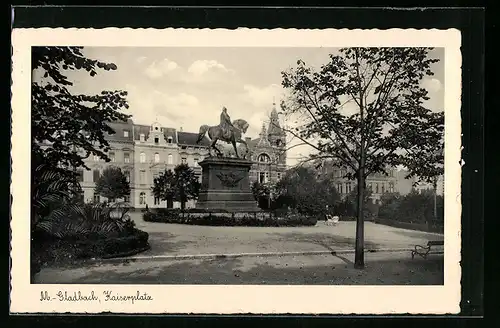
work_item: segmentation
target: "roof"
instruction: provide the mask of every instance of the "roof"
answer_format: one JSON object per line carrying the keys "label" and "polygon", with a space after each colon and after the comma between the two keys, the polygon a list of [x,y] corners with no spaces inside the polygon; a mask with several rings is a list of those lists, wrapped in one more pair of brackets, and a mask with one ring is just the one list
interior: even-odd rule
{"label": "roof", "polygon": [[[116,141],[131,142],[133,141],[132,132],[133,123],[130,119],[126,122],[120,121],[109,122],[108,125],[116,132],[113,134],[108,134],[107,137],[111,140]],[[124,136],[124,130],[130,131],[127,137]]]}
{"label": "roof", "polygon": [[[146,125],[134,125],[133,127],[134,131],[133,135],[135,140],[140,140],[140,135],[143,134],[145,135],[145,139],[148,139],[149,134],[151,127],[152,126]],[[172,143],[177,143],[176,132],[175,128],[170,128],[162,127],[163,133],[166,141],[170,136],[172,139]]]}
{"label": "roof", "polygon": [[248,142],[249,147],[253,147],[252,148],[256,146],[259,143],[260,139],[261,138],[255,138],[257,139],[253,139]]}
{"label": "roof", "polygon": [[209,146],[210,144],[209,140],[205,135],[201,141],[201,142],[197,143],[198,135],[198,133],[184,132],[179,132],[181,131],[177,132],[178,140],[177,144],[184,145],[191,145],[195,146],[198,145],[205,146]]}

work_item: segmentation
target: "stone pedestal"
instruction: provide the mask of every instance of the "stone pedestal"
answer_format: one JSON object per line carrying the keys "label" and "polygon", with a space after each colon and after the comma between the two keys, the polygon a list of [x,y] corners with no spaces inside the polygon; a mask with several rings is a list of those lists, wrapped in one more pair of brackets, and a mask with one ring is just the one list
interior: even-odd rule
{"label": "stone pedestal", "polygon": [[203,209],[211,211],[224,210],[235,212],[245,212],[260,211],[256,201],[250,189],[249,172],[253,162],[243,159],[209,157],[198,163],[202,168],[202,181],[200,193],[196,204],[196,208]]}

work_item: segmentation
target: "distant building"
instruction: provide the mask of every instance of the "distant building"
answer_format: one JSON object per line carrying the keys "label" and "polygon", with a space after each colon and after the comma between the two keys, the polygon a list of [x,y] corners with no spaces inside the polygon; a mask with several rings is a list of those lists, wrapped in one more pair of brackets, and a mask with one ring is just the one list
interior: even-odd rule
{"label": "distant building", "polygon": [[[374,203],[379,202],[382,196],[387,193],[400,192],[397,188],[397,183],[396,170],[392,168],[386,169],[387,175],[380,173],[369,175],[366,180],[366,186],[371,192],[371,199]],[[355,179],[351,180],[346,177],[349,171],[345,168],[340,168],[333,165],[331,161],[324,161],[322,164],[318,173],[320,178],[327,178],[332,180],[337,190],[343,198],[352,192],[355,192],[357,184]]]}
{"label": "distant building", "polygon": [[[399,170],[395,168],[386,168],[386,174],[378,173],[367,176],[366,185],[371,192],[371,198],[374,203],[379,202],[382,196],[387,193],[398,193],[405,196],[413,190],[419,191],[424,190],[434,190],[432,184],[428,183],[421,183],[414,185],[417,180],[416,178],[406,178],[408,172],[405,170]],[[340,195],[344,197],[356,190],[356,180],[350,180],[346,177],[348,170],[344,168],[339,168],[332,165],[331,161],[323,161],[318,171],[318,176],[322,178],[327,178],[332,179]],[[444,181],[443,176],[438,178],[436,192],[439,195],[443,195],[444,189]]]}
{"label": "distant building", "polygon": [[[398,170],[396,174],[397,180],[397,188],[402,195],[408,194],[413,190],[420,192],[424,190],[434,190],[434,187],[432,183],[424,182],[419,182],[418,184],[414,184],[417,182],[417,178],[406,178],[408,172],[405,170]],[[436,195],[444,195],[444,176],[442,175],[437,178],[436,189]]]}

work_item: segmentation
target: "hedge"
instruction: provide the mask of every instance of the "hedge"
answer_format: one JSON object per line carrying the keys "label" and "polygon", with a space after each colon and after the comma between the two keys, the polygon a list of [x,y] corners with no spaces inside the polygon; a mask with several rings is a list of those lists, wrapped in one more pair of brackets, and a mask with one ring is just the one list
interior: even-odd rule
{"label": "hedge", "polygon": [[151,222],[171,223],[192,225],[215,226],[237,226],[270,227],[283,227],[314,226],[318,221],[316,217],[305,216],[301,215],[293,214],[285,216],[277,216],[272,212],[258,212],[234,213],[222,210],[215,213],[211,213],[203,210],[189,210],[185,211],[167,210],[163,209],[155,212],[149,211],[144,213],[143,216],[144,221]]}
{"label": "hedge", "polygon": [[413,223],[387,219],[377,218],[374,223],[386,225],[398,228],[428,232],[440,233],[444,233],[444,225],[439,222],[435,223],[433,222],[429,224],[425,223]]}

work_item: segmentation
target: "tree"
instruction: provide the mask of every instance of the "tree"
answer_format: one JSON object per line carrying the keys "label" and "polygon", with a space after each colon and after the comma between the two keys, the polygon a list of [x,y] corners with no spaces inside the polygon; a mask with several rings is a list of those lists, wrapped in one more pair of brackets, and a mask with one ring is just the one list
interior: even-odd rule
{"label": "tree", "polygon": [[176,184],[177,186],[176,178],[172,170],[167,170],[153,180],[154,182],[152,188],[152,192],[154,197],[158,198],[167,202],[167,208],[172,208],[174,199],[176,194]]}
{"label": "tree", "polygon": [[251,186],[252,195],[253,194],[255,199],[258,203],[260,208],[269,208],[269,199],[271,195],[270,190],[270,188],[264,184],[257,182],[259,181],[254,181]]}
{"label": "tree", "polygon": [[[371,198],[372,192],[370,188],[364,188],[363,195],[363,212],[364,218],[373,217],[376,215],[378,206]],[[357,199],[358,193],[356,189],[354,189],[345,197],[345,201],[349,215],[357,216],[357,210],[358,212],[357,203]]]}
{"label": "tree", "polygon": [[181,202],[181,209],[185,210],[185,206],[188,200],[195,199],[198,197],[200,186],[198,179],[193,170],[186,164],[180,164],[175,167],[173,172],[167,169],[164,173],[154,180],[154,184],[152,188],[152,194],[156,197],[167,201],[167,208],[169,201],[174,200]]}
{"label": "tree", "polygon": [[123,173],[120,168],[111,166],[105,169],[100,177],[96,183],[95,189],[95,193],[107,198],[111,201],[113,201],[118,198],[122,198],[126,196],[130,195],[130,185],[126,177]]}
{"label": "tree", "polygon": [[109,162],[106,152],[110,149],[105,137],[116,132],[107,123],[114,121],[126,121],[129,116],[119,112],[123,108],[129,108],[126,99],[127,91],[103,91],[97,95],[85,95],[72,93],[70,88],[73,84],[66,75],[69,71],[78,70],[85,70],[92,77],[96,75],[98,69],[108,70],[116,70],[118,66],[86,58],[81,51],[82,47],[32,47],[32,115],[31,120],[32,130],[32,153],[42,158],[42,162],[52,164],[63,169],[63,174],[71,177],[76,180],[76,168],[81,167],[87,168],[82,160],[93,154]]}
{"label": "tree", "polygon": [[281,102],[281,108],[283,113],[289,117],[299,117],[301,123],[294,128],[287,131],[314,149],[311,160],[332,160],[335,165],[349,169],[347,177],[357,181],[357,209],[355,264],[356,268],[364,268],[364,246],[363,193],[367,176],[373,173],[386,173],[386,167],[402,165],[408,169],[408,177],[415,176],[422,180],[429,180],[442,173],[444,138],[444,112],[433,112],[424,107],[424,101],[428,99],[428,93],[421,83],[424,77],[433,75],[431,65],[439,60],[428,57],[430,48],[342,48],[337,55],[330,55],[330,61],[316,71],[299,59],[296,67],[282,73],[282,86],[290,92],[290,98]]}
{"label": "tree", "polygon": [[277,183],[276,187],[278,194],[276,201],[277,204],[282,207],[286,206],[295,209],[300,213],[308,215],[313,215],[318,216],[326,213],[326,207],[333,208],[336,206],[340,198],[333,185],[330,180],[321,180],[317,179],[316,174],[312,169],[304,167],[296,167],[287,171],[283,178]]}

